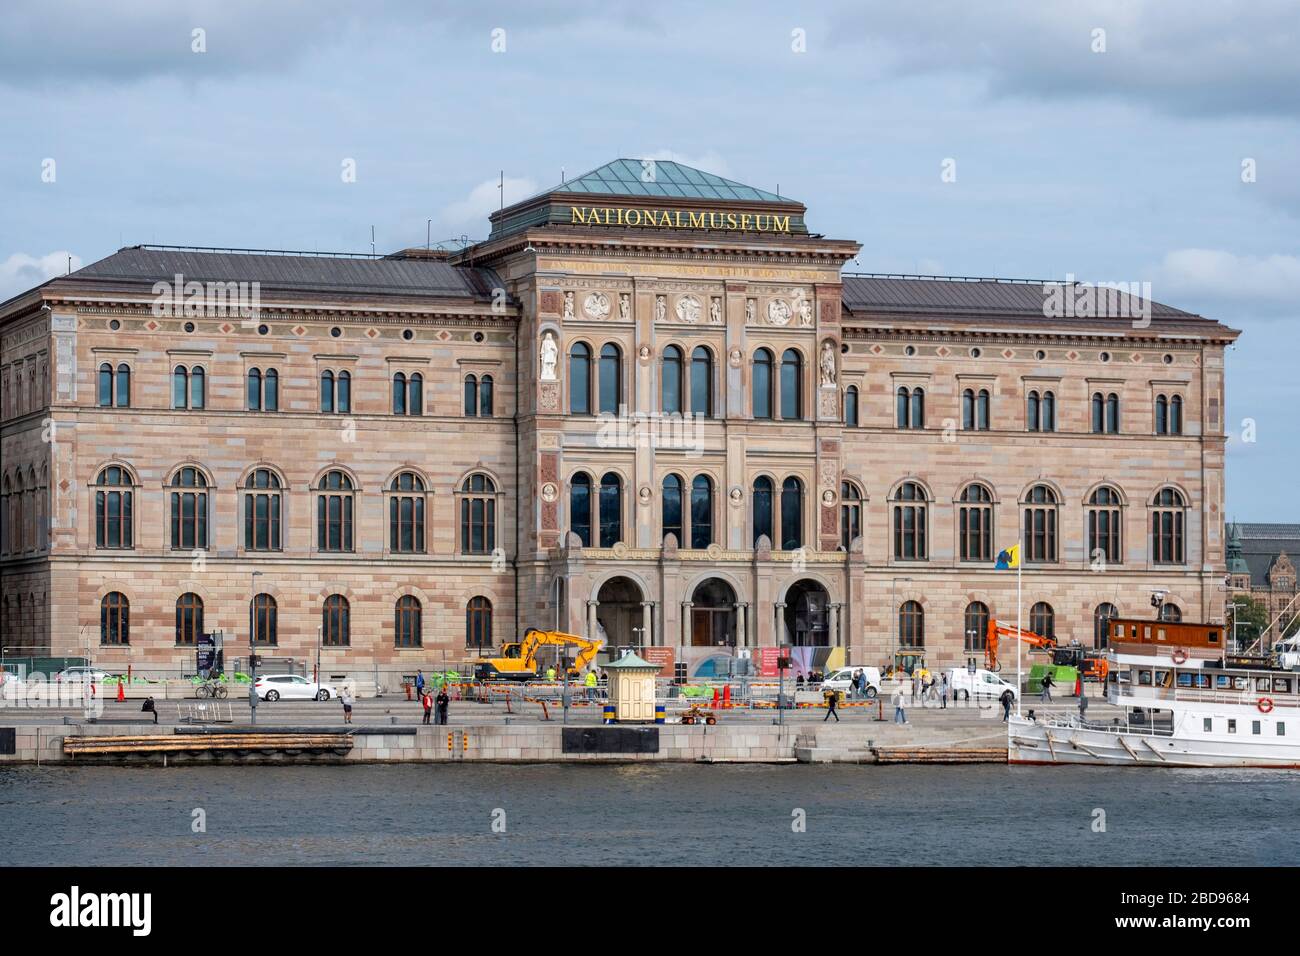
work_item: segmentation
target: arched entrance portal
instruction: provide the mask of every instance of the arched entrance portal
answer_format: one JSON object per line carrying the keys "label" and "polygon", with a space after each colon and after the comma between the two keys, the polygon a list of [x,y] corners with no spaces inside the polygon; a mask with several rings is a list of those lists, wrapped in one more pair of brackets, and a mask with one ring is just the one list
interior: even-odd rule
{"label": "arched entrance portal", "polygon": [[718,578],[710,578],[698,585],[692,594],[691,621],[691,645],[698,647],[734,646],[736,639],[736,598],[734,590],[726,581]]}
{"label": "arched entrance portal", "polygon": [[788,589],[785,599],[784,618],[789,643],[793,646],[828,646],[834,642],[829,630],[829,596],[825,588],[815,581],[805,579],[797,582]]}
{"label": "arched entrance portal", "polygon": [[598,602],[597,620],[604,633],[598,635],[608,648],[640,647],[653,643],[649,635],[641,635],[643,620],[642,602],[644,598],[638,585],[629,578],[620,576],[609,579],[600,588],[595,598]]}

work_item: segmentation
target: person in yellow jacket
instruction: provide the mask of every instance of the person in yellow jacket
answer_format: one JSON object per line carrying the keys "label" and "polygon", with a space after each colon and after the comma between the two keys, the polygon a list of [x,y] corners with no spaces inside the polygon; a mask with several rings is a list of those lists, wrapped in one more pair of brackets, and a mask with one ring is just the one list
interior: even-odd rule
{"label": "person in yellow jacket", "polygon": [[596,699],[597,694],[598,680],[594,667],[587,672],[584,682],[588,698],[592,700]]}
{"label": "person in yellow jacket", "polygon": [[548,681],[554,681],[556,677],[556,671],[554,666],[548,666],[545,673],[545,676]]}

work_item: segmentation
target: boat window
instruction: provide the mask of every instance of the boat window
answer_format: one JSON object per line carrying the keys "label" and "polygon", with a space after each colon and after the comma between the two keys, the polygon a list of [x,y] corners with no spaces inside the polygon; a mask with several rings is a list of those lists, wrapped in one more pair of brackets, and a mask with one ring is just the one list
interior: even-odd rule
{"label": "boat window", "polygon": [[1156,631],[1157,641],[1162,642],[1166,640],[1166,633],[1164,628],[1157,628]]}
{"label": "boat window", "polygon": [[1200,688],[1210,688],[1210,680],[1209,675],[1203,674],[1196,674],[1196,686]]}
{"label": "boat window", "polygon": [[1227,723],[1228,725],[1228,733],[1232,734],[1236,734],[1236,727],[1237,721],[1234,719],[1228,719]]}
{"label": "boat window", "polygon": [[1142,638],[1144,642],[1149,642],[1151,637],[1151,628],[1148,626],[1144,626],[1143,631],[1143,638]]}
{"label": "boat window", "polygon": [[1193,675],[1185,672],[1181,672],[1177,674],[1177,685],[1180,687],[1191,687]]}
{"label": "boat window", "polygon": [[1287,678],[1273,678],[1273,688],[1276,692],[1285,693],[1291,693],[1291,679]]}
{"label": "boat window", "polygon": [[1156,685],[1162,687],[1168,687],[1172,686],[1172,672],[1160,670],[1155,672],[1155,677]]}
{"label": "boat window", "polygon": [[1203,731],[1207,733],[1212,732],[1213,723],[1212,718],[1203,718]]}
{"label": "boat window", "polygon": [[1261,735],[1261,721],[1256,720],[1252,722],[1252,734],[1257,735]]}
{"label": "boat window", "polygon": [[1242,676],[1233,677],[1233,688],[1237,690],[1247,690],[1247,679]]}
{"label": "boat window", "polygon": [[1219,630],[1211,630],[1208,632],[1207,639],[1209,644],[1217,644],[1219,641]]}
{"label": "boat window", "polygon": [[1216,675],[1216,687],[1226,689],[1230,687],[1231,678],[1227,675]]}
{"label": "boat window", "polygon": [[1285,722],[1278,722],[1276,726],[1277,730],[1277,735],[1282,736],[1286,736],[1285,726]]}
{"label": "boat window", "polygon": [[1152,672],[1148,670],[1140,670],[1138,673],[1138,681],[1139,685],[1148,686],[1152,685]]}
{"label": "boat window", "polygon": [[1256,691],[1268,691],[1270,688],[1270,679],[1266,677],[1256,679]]}

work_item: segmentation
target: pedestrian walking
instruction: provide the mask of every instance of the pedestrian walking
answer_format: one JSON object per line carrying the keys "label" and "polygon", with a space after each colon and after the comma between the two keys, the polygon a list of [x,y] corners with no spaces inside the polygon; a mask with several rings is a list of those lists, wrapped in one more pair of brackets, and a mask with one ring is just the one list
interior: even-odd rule
{"label": "pedestrian walking", "polygon": [[1009,687],[1002,694],[1000,698],[1003,708],[1003,722],[1008,721],[1011,708],[1015,698],[1012,691]]}
{"label": "pedestrian walking", "polygon": [[352,724],[352,712],[354,699],[350,689],[345,686],[340,693],[340,699],[343,708],[345,724]]}
{"label": "pedestrian walking", "polygon": [[424,690],[426,685],[426,681],[421,669],[417,669],[417,674],[415,680],[415,688],[417,700],[422,699],[424,694]]}
{"label": "pedestrian walking", "polygon": [[895,710],[894,717],[895,724],[906,724],[906,706],[907,696],[904,691],[903,685],[900,683],[894,693],[893,700]]}
{"label": "pedestrian walking", "polygon": [[946,709],[948,699],[949,687],[949,680],[946,672],[941,677],[940,693],[941,705],[941,709]]}
{"label": "pedestrian walking", "polygon": [[421,701],[423,708],[423,725],[430,725],[431,720],[433,705],[433,697],[430,691],[426,687],[421,696]]}
{"label": "pedestrian walking", "polygon": [[446,725],[447,721],[449,704],[449,699],[445,686],[440,689],[435,701],[437,712],[437,723],[441,725]]}
{"label": "pedestrian walking", "polygon": [[826,722],[831,716],[835,716],[836,721],[841,722],[837,711],[838,703],[838,692],[829,689],[825,694],[828,710],[823,722]]}
{"label": "pedestrian walking", "polygon": [[142,706],[142,712],[152,714],[154,724],[158,724],[158,716],[155,702],[152,696],[149,696],[144,699]]}
{"label": "pedestrian walking", "polygon": [[910,680],[910,696],[914,702],[919,694],[921,682],[921,672],[918,670],[911,675]]}
{"label": "pedestrian walking", "polygon": [[1050,672],[1045,673],[1041,681],[1041,698],[1042,702],[1051,702],[1053,699],[1051,695],[1051,687],[1054,686],[1054,681]]}

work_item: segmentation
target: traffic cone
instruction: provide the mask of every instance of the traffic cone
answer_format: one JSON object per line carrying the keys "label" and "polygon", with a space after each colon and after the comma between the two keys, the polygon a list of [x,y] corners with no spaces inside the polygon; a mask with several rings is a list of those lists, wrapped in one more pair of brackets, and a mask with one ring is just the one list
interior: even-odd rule
{"label": "traffic cone", "polygon": [[124,682],[119,679],[117,693],[117,702],[125,702]]}
{"label": "traffic cone", "polygon": [[713,694],[712,705],[714,709],[717,709],[719,705],[719,690],[716,686],[713,689]]}
{"label": "traffic cone", "polygon": [[728,684],[723,686],[722,705],[722,709],[730,709],[731,705],[731,694],[730,685]]}

